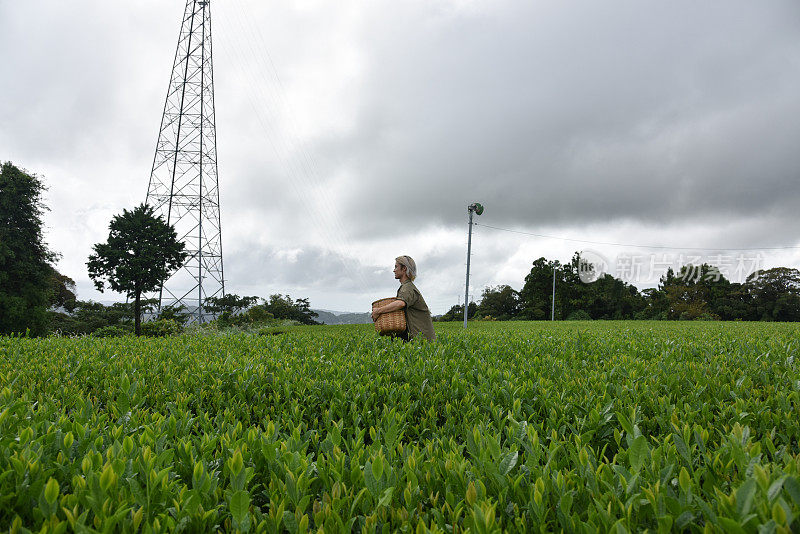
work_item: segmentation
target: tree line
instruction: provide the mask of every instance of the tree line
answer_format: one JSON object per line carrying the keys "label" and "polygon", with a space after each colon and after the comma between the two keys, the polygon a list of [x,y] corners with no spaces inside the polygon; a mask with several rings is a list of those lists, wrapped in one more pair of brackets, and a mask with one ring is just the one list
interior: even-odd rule
{"label": "tree line", "polygon": [[[580,255],[576,252],[571,261],[565,264],[542,257],[535,260],[519,291],[508,285],[484,288],[479,303],[470,302],[467,310],[468,318],[504,320],[550,320],[552,311],[556,320],[621,319],[688,320],[800,321],[800,271],[794,268],[778,267],[752,273],[743,283],[730,282],[715,266],[704,263],[700,265],[684,265],[676,272],[670,268],[660,279],[657,287],[639,290],[633,285],[607,274],[590,283],[584,283],[579,277]],[[464,305],[455,305],[438,320],[463,320]],[[551,311],[554,271],[555,269],[555,309]]]}
{"label": "tree line", "polygon": [[[68,334],[119,335],[132,331],[137,335],[168,335],[182,330],[190,316],[187,309],[166,306],[158,310],[156,301],[143,299],[143,295],[156,291],[168,277],[183,265],[188,255],[184,244],[179,242],[174,228],[155,215],[152,208],[143,204],[112,218],[107,241],[95,245],[87,263],[88,274],[101,293],[107,288],[125,295],[130,302],[106,305],[77,299],[74,280],[56,270],[54,264],[60,256],[44,242],[42,215],[47,209],[42,200],[44,185],[38,177],[7,162],[0,167],[0,335],[10,334],[38,336],[53,332]],[[292,299],[287,295],[274,294],[267,299],[230,295],[207,299],[206,310],[217,316],[214,326],[245,328],[267,326],[287,321],[303,324],[315,324],[308,299]],[[142,325],[142,316],[152,319]]]}
{"label": "tree line", "polygon": [[[69,334],[117,335],[131,331],[148,335],[165,335],[181,330],[189,318],[187,310],[169,307],[156,310],[153,301],[143,300],[142,295],[153,291],[185,261],[187,254],[173,229],[144,204],[112,218],[107,242],[95,245],[86,267],[98,290],[107,288],[125,294],[130,302],[108,305],[76,299],[74,280],[58,271],[54,265],[59,255],[48,248],[42,236],[42,215],[47,209],[41,199],[44,187],[39,178],[6,162],[0,168],[0,334],[44,335],[54,331]],[[581,259],[577,252],[567,265],[542,257],[535,260],[519,292],[508,285],[484,288],[479,303],[468,303],[468,318],[504,320],[543,320],[551,318],[553,274],[555,270],[555,319],[614,319],[800,321],[800,270],[782,267],[755,272],[742,283],[729,282],[713,265],[683,265],[677,273],[670,269],[662,276],[657,287],[641,290],[606,273],[590,284],[580,280]],[[217,316],[216,326],[242,328],[260,327],[280,320],[312,325],[317,314],[310,309],[309,301],[278,294],[265,298],[231,295],[207,300],[206,309]],[[464,306],[455,305],[438,320],[463,320]],[[152,319],[143,325],[140,317]]]}

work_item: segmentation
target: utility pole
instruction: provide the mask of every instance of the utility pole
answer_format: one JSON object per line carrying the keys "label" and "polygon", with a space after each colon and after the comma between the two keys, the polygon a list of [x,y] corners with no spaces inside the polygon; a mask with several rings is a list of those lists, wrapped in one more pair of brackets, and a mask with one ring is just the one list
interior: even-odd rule
{"label": "utility pole", "polygon": [[471,251],[471,240],[473,220],[473,212],[480,216],[483,212],[484,208],[480,203],[472,203],[468,208],[469,221],[467,258],[466,271],[465,301],[464,308],[464,328],[467,328],[468,313],[469,289],[470,263]]}
{"label": "utility pole", "polygon": [[553,276],[552,295],[551,316],[551,321],[554,321],[554,316],[555,294],[555,289],[556,271],[556,267],[554,263],[553,270]]}

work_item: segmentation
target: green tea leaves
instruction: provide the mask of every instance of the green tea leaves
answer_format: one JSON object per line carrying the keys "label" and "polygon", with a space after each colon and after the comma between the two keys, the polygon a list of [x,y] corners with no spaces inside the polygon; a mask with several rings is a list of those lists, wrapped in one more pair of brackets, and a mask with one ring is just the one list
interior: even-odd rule
{"label": "green tea leaves", "polygon": [[646,438],[641,435],[634,439],[632,444],[628,452],[630,465],[634,471],[640,471],[646,460],[648,460],[650,452],[650,448]]}
{"label": "green tea leaves", "polygon": [[499,472],[503,475],[506,475],[513,469],[517,462],[518,458],[518,451],[510,451],[504,455],[498,467]]}
{"label": "green tea leaves", "polygon": [[17,531],[360,532],[536,531],[607,532],[672,531],[791,532],[800,517],[798,390],[799,369],[786,363],[800,348],[794,325],[769,324],[627,323],[558,324],[478,322],[467,332],[442,324],[436,344],[394,343],[358,326],[297,329],[280,336],[214,335],[151,339],[0,339],[0,514]]}
{"label": "green tea leaves", "polygon": [[746,480],[744,484],[736,491],[736,505],[737,513],[741,519],[743,518],[749,513],[752,508],[755,495],[758,488],[755,479],[750,478]]}
{"label": "green tea leaves", "polygon": [[798,477],[791,476],[787,476],[785,480],[783,485],[787,493],[793,501],[795,506],[800,507],[800,482],[798,481]]}
{"label": "green tea leaves", "polygon": [[239,490],[231,496],[229,506],[234,521],[240,530],[247,530],[244,526],[246,520],[249,514],[250,498],[249,493],[243,490]]}

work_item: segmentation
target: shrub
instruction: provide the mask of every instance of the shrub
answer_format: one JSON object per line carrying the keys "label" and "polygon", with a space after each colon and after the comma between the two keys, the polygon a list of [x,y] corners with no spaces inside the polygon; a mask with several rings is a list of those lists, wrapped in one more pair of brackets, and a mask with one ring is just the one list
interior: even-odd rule
{"label": "shrub", "polygon": [[576,310],[569,314],[566,320],[578,320],[582,321],[587,320],[593,320],[589,313],[584,310]]}
{"label": "shrub", "polygon": [[163,337],[178,334],[183,331],[183,326],[175,320],[171,319],[158,319],[158,320],[146,322],[141,325],[141,334],[148,337]]}
{"label": "shrub", "polygon": [[104,338],[113,337],[120,337],[132,334],[132,331],[119,326],[106,326],[98,329],[91,333],[92,337]]}

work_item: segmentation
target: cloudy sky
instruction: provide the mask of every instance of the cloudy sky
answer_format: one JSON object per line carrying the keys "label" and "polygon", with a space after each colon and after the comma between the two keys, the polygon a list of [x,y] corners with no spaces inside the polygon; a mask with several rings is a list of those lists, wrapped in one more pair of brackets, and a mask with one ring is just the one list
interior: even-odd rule
{"label": "cloudy sky", "polygon": [[[735,279],[755,266],[800,266],[800,4],[796,1],[529,1],[513,0],[313,1],[213,0],[215,100],[225,273],[227,292],[264,296],[278,292],[311,299],[312,307],[365,312],[373,300],[394,294],[393,259],[402,253],[415,257],[420,272],[417,284],[435,314],[463,299],[468,204],[478,201],[486,207],[473,236],[472,292],[477,300],[486,285],[508,284],[519,290],[533,260],[541,256],[567,261],[576,250],[591,250],[608,259],[611,270],[643,287],[654,285],[662,268],[695,258],[721,265]],[[47,240],[62,256],[58,268],[76,280],[80,299],[111,300],[122,297],[95,291],[84,267],[92,245],[105,240],[111,216],[144,201],[182,14],[183,0],[120,2],[93,0],[0,0],[0,157],[41,176],[48,187]]]}

